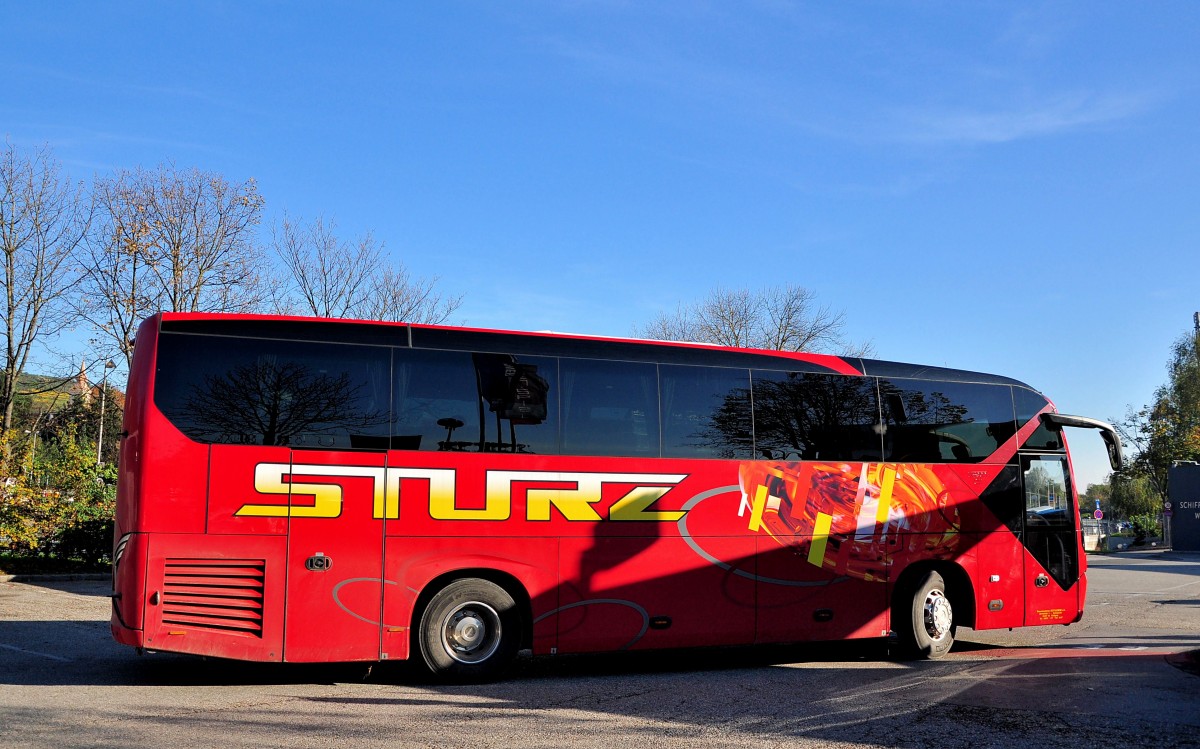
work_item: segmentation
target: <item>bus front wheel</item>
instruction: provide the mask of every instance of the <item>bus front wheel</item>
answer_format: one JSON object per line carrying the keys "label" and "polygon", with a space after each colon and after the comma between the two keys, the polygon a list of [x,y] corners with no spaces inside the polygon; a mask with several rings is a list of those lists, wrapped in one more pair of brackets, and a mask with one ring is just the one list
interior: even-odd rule
{"label": "bus front wheel", "polygon": [[419,649],[425,664],[436,677],[451,681],[483,681],[496,677],[516,655],[520,639],[520,618],[513,597],[501,587],[487,580],[471,578],[454,581],[438,592],[430,601],[421,618],[417,634]]}
{"label": "bus front wheel", "polygon": [[902,651],[906,656],[931,659],[940,658],[948,653],[953,645],[957,628],[952,607],[943,577],[935,571],[930,571],[914,579],[914,584],[898,597],[893,614],[896,631]]}

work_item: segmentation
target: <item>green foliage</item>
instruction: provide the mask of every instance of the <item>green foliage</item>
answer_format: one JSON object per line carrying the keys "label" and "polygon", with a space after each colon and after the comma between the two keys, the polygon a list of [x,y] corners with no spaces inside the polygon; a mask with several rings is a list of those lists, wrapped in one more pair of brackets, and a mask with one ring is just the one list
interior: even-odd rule
{"label": "green foliage", "polygon": [[65,514],[65,507],[58,492],[49,490],[35,491],[19,484],[13,484],[9,477],[0,497],[0,539],[10,548],[18,552],[31,553],[47,545],[57,528],[61,527]]}
{"label": "green foliage", "polygon": [[[96,457],[96,444],[100,437],[101,403],[98,397],[93,396],[90,400],[76,399],[42,419],[39,424],[38,435],[43,444],[39,457],[41,461],[36,472],[39,483],[43,484],[53,480],[42,474],[42,467],[54,472],[54,464],[63,462],[58,445],[63,442],[74,443],[81,449],[85,445],[92,462]],[[123,414],[121,407],[122,397],[118,394],[105,398],[102,457],[104,464],[115,464],[118,456],[120,431]]]}
{"label": "green foliage", "polygon": [[1109,490],[1109,506],[1116,518],[1132,518],[1139,515],[1156,514],[1161,507],[1161,500],[1151,479],[1145,476],[1132,476],[1123,474],[1113,476],[1110,481]]}
{"label": "green foliage", "polygon": [[1107,483],[1100,484],[1090,484],[1080,496],[1080,507],[1085,512],[1095,507],[1097,501],[1107,515],[1114,516],[1114,510],[1111,500],[1111,486]]}
{"label": "green foliage", "polygon": [[1183,335],[1173,346],[1171,359],[1168,364],[1168,382],[1156,389],[1153,402],[1139,410],[1131,409],[1119,427],[1124,439],[1135,448],[1136,454],[1128,468],[1111,479],[1115,496],[1118,483],[1133,479],[1146,481],[1160,501],[1166,499],[1166,478],[1168,469],[1176,460],[1200,461],[1200,330]]}
{"label": "green foliage", "polygon": [[1143,543],[1148,536],[1155,537],[1161,535],[1161,527],[1159,523],[1159,515],[1150,513],[1145,513],[1131,516],[1135,538],[1134,544]]}
{"label": "green foliage", "polygon": [[1147,535],[1163,535],[1163,524],[1158,522],[1159,518],[1157,514],[1151,513],[1145,513],[1140,515],[1135,515],[1128,520],[1133,523],[1133,530],[1134,536],[1138,541],[1142,541],[1146,540]]}
{"label": "green foliage", "polygon": [[[101,562],[110,554],[112,541],[112,517],[114,512],[116,468],[113,464],[97,466],[93,449],[79,441],[73,428],[67,428],[56,443],[44,447],[40,455],[33,456],[34,440],[19,440],[15,429],[4,434],[1,447],[11,449],[11,457],[6,461],[3,472],[6,476],[0,503],[0,545],[20,555],[54,554],[93,563]],[[44,487],[28,486],[29,466],[38,465]]]}

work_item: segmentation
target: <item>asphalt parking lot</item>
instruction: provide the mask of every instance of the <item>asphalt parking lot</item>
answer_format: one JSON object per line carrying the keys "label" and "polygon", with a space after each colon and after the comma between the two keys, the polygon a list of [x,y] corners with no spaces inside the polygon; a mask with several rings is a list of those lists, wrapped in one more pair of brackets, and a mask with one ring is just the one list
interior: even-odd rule
{"label": "asphalt parking lot", "polygon": [[109,639],[105,581],[0,582],[0,747],[335,746],[609,747],[624,742],[666,747],[701,746],[973,747],[1026,745],[1044,747],[1200,746],[1200,676],[1187,670],[1200,646],[1200,557],[1162,553],[1131,553],[1091,558],[1088,608],[1084,621],[1072,626],[984,632],[961,631],[955,651],[944,661],[912,663],[890,660],[883,641],[646,655],[523,659],[504,682],[474,686],[438,686],[400,664],[306,666],[240,663],[162,654],[139,656]]}

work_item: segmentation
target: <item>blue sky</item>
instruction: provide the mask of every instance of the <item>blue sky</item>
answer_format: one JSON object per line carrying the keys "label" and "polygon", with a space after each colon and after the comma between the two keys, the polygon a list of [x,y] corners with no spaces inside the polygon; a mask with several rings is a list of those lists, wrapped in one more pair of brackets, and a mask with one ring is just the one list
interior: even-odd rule
{"label": "blue sky", "polygon": [[[1199,310],[1200,162],[1200,4],[1189,2],[618,2],[367,2],[23,3],[1,2],[0,132],[18,147],[48,144],[72,176],[87,180],[117,168],[173,163],[256,180],[268,204],[264,228],[280,215],[333,219],[347,238],[371,231],[416,275],[441,277],[440,290],[466,296],[458,320],[477,326],[620,335],[712,289],[798,283],[846,314],[849,338],[873,343],[877,357],[995,372],[1019,378],[1048,394],[1063,411],[1117,419],[1164,381],[1169,348]],[[1082,484],[1102,480],[1107,470],[1098,436],[1081,433],[1072,441]]]}

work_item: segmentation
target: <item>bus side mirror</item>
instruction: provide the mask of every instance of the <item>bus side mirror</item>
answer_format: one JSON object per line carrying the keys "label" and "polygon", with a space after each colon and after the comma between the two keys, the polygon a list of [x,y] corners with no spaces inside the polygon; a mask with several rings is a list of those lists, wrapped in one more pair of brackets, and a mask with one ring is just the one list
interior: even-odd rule
{"label": "bus side mirror", "polygon": [[1110,431],[1102,430],[1101,435],[1105,442],[1106,448],[1109,458],[1110,464],[1114,471],[1120,471],[1124,465],[1122,451],[1122,447],[1118,436],[1115,431]]}
{"label": "bus side mirror", "polygon": [[1046,412],[1040,415],[1042,423],[1048,428],[1057,432],[1061,431],[1063,427],[1071,427],[1099,429],[1106,446],[1110,464],[1114,471],[1119,471],[1124,466],[1122,447],[1119,436],[1114,427],[1105,422],[1091,418],[1050,412]]}

